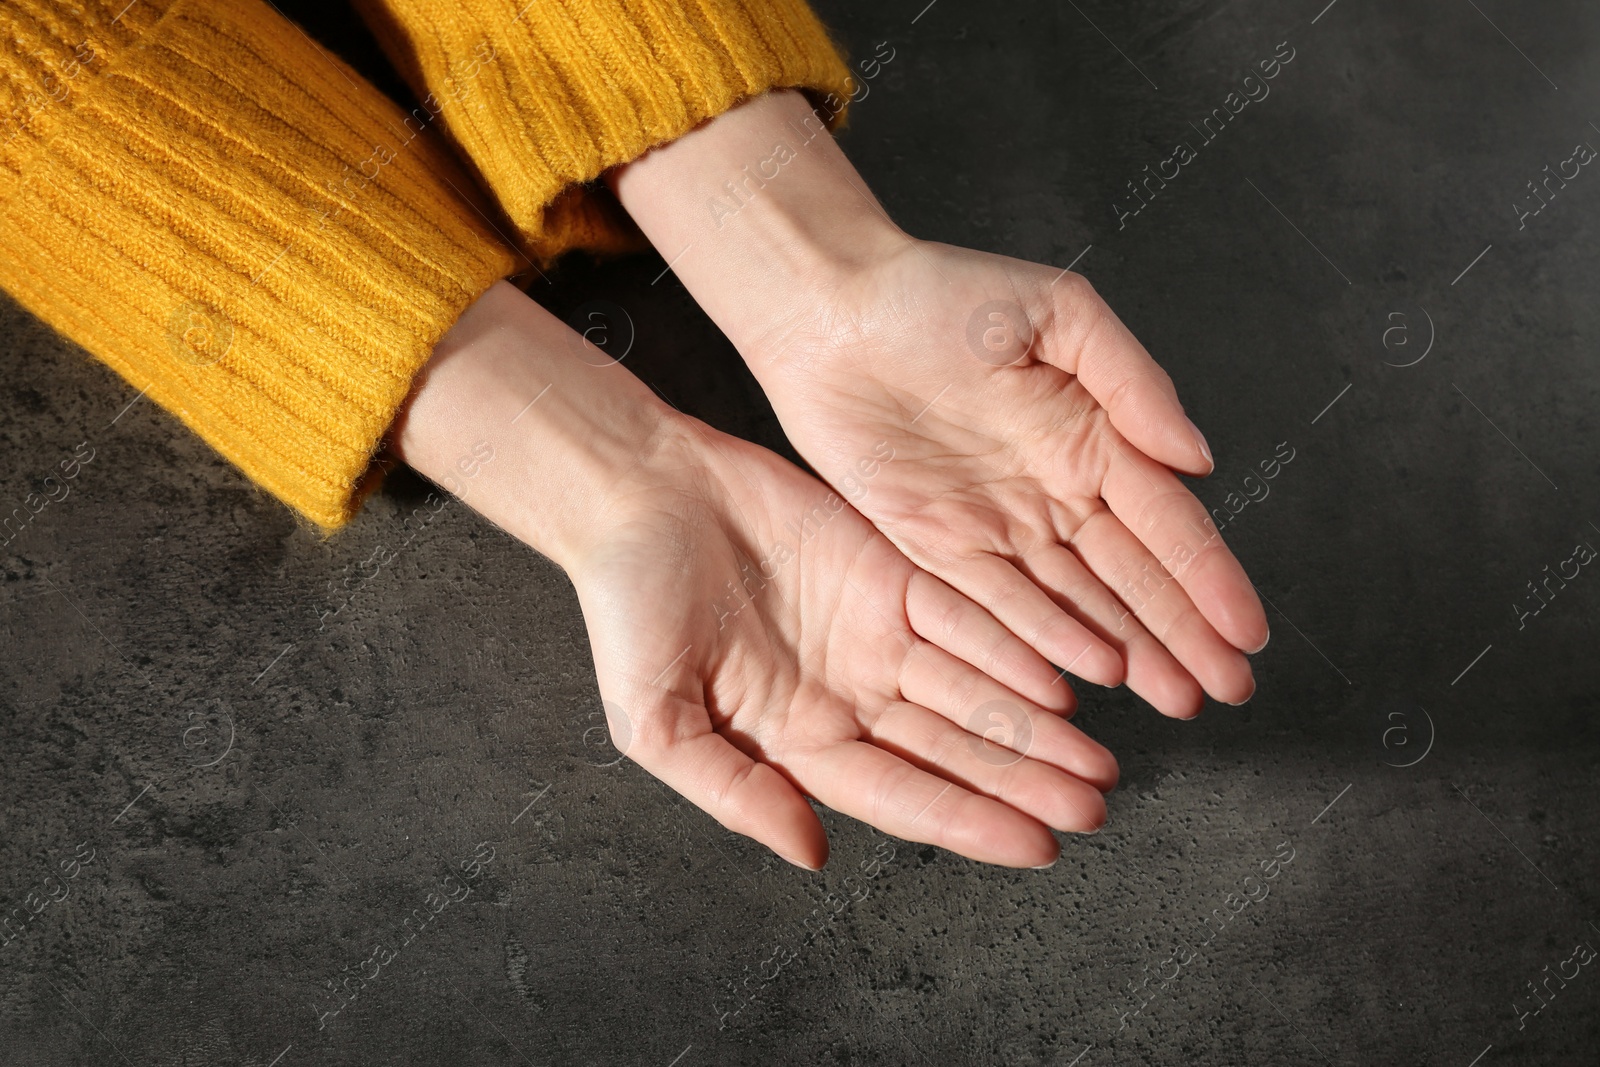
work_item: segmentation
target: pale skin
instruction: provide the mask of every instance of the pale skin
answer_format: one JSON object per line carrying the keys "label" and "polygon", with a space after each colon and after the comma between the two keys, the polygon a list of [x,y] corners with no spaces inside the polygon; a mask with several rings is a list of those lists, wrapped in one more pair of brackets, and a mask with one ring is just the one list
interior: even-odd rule
{"label": "pale skin", "polygon": [[[620,366],[597,366],[573,331],[503,282],[475,303],[437,347],[393,435],[395,450],[413,468],[443,484],[455,478],[457,460],[487,442],[495,455],[462,490],[466,503],[564,568],[578,591],[614,740],[631,758],[735,832],[747,834],[799,866],[818,869],[827,859],[827,840],[807,795],[898,837],[936,845],[980,861],[1019,867],[1047,866],[1060,851],[1050,830],[1092,832],[1106,817],[1102,792],[1114,786],[1118,769],[1111,754],[1065,720],[1070,704],[1047,661],[966,598],[913,565],[862,517],[815,479],[768,451],[721,433],[668,407]],[[748,580],[750,563],[759,577],[746,596],[730,601],[729,587]]]}
{"label": "pale skin", "polygon": [[[765,389],[793,445],[825,479],[840,487],[877,441],[889,441],[896,455],[857,507],[913,561],[973,598],[1048,659],[1090,682],[1127,685],[1162,712],[1183,718],[1199,713],[1203,692],[1224,703],[1242,703],[1255,689],[1245,652],[1259,650],[1269,637],[1265,614],[1241,566],[1215,533],[1204,508],[1172,473],[1209,474],[1213,459],[1166,375],[1081,276],[1022,261],[915,240],[893,225],[800,93],[761,96],[611,174],[610,185],[698,302],[734,342]],[[975,352],[968,344],[973,314],[997,301],[1023,310],[1032,343]]]}
{"label": "pale skin", "polygon": [[[1209,473],[1212,458],[1166,376],[1081,277],[1047,267],[914,240],[893,226],[829,136],[796,134],[811,110],[797,93],[776,93],[748,102],[608,177],[619,198],[753,368],[796,448],[838,492],[768,452],[671,410],[620,366],[599,366],[572,331],[504,283],[489,290],[438,346],[395,430],[395,451],[424,475],[447,483],[459,458],[487,440],[497,455],[465,488],[466,503],[564,568],[579,593],[613,738],[626,755],[726,825],[808,869],[825,863],[828,843],[807,796],[894,835],[1010,867],[1048,866],[1060,851],[1050,831],[1093,832],[1118,773],[1112,755],[1066,721],[1075,699],[1051,663],[1097,684],[1127,684],[1166,715],[1192,717],[1204,696],[1239,704],[1255,690],[1245,652],[1266,644],[1266,620],[1246,575],[1174,472]],[[708,210],[708,201],[784,138],[798,150],[734,212]]]}

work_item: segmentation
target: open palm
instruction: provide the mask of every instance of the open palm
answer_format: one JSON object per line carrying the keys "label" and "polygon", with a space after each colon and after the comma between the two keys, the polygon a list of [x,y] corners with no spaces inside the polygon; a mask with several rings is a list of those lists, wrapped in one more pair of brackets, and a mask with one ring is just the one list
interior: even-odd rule
{"label": "open palm", "polygon": [[816,868],[827,859],[827,840],[806,796],[902,838],[939,845],[980,861],[1035,867],[1053,861],[1059,848],[1048,830],[1091,831],[1105,818],[1101,791],[1112,788],[1118,771],[1110,754],[1056,714],[1072,706],[1050,665],[971,601],[914,566],[838,495],[770,452],[685,419],[682,438],[660,446],[609,496],[598,546],[573,570],[614,741],[625,754],[736,832],[752,836],[796,864]]}
{"label": "open palm", "polygon": [[1244,650],[1257,650],[1268,638],[1265,616],[1248,580],[1200,504],[1172,472],[1209,473],[1212,461],[1167,377],[1082,277],[1027,262],[911,240],[902,252],[825,296],[812,312],[786,321],[745,350],[797,450],[915,563],[974,600],[1041,654],[1086,680],[1111,686],[1124,681],[1163,713],[1184,717],[1199,712],[1203,691],[1227,703],[1243,702],[1255,688]]}

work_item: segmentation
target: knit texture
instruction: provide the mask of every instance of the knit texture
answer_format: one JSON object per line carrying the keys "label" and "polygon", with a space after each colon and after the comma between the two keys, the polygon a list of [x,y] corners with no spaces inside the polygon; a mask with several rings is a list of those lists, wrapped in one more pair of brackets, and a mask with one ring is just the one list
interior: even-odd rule
{"label": "knit texture", "polygon": [[832,124],[841,120],[852,85],[848,69],[818,20],[802,0],[356,0],[389,56],[423,102],[411,122],[438,121],[476,168],[510,221],[525,252],[544,263],[574,247],[607,254],[641,246],[637,230],[603,189],[587,186],[611,167],[626,163],[751,97],[780,87],[805,90],[819,102]]}
{"label": "knit texture", "polygon": [[0,161],[0,287],[188,425],[259,484],[324,528],[345,523],[374,481],[371,459],[434,344],[480,293],[515,267],[513,256],[465,195],[472,183],[432,131],[409,127],[404,112],[260,0],[5,0],[0,11]]}
{"label": "knit texture", "polygon": [[365,13],[423,103],[405,114],[261,0],[2,0],[0,9],[0,203],[0,287],[189,426],[262,486],[324,528],[345,523],[377,480],[372,457],[437,340],[482,291],[517,265],[468,175],[437,140],[447,130],[490,190],[526,253],[545,262],[571,248],[613,253],[640,245],[638,234],[609,195],[584,184],[761,91],[793,87],[830,99],[825,112],[838,121],[851,81],[841,60],[803,0],[364,0]]}

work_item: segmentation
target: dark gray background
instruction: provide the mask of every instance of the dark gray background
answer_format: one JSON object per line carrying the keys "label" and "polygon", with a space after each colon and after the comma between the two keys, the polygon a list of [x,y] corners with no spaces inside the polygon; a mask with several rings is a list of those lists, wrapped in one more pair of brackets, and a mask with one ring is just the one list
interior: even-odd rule
{"label": "dark gray background", "polygon": [[[1296,457],[1225,532],[1273,608],[1254,701],[1176,724],[1126,694],[1083,686],[1079,722],[1119,754],[1124,774],[1106,828],[1042,873],[990,869],[826,815],[835,857],[824,873],[803,874],[722,829],[608,748],[576,599],[558,570],[454,504],[424,524],[425,485],[402,473],[336,539],[321,541],[164,414],[102,369],[7,301],[1,310],[5,510],[84,440],[96,453],[72,492],[0,552],[5,764],[0,794],[0,906],[26,914],[28,893],[64,892],[0,952],[0,1062],[22,1064],[702,1064],[1593,1063],[1600,1050],[1600,966],[1589,964],[1535,1016],[1527,984],[1555,973],[1581,940],[1596,946],[1597,574],[1588,566],[1519,630],[1528,583],[1600,538],[1595,431],[1599,173],[1586,169],[1520,232],[1513,202],[1582,140],[1600,146],[1600,12],[1592,3],[1467,0],[1121,3],[825,2],[819,9],[856,57],[888,40],[897,54],[856,109],[844,143],[890,211],[911,233],[1060,264],[1078,264],[1172,374],[1219,459],[1200,496],[1215,506],[1284,441]],[[632,366],[684,409],[781,449],[775,422],[729,350],[654,258],[598,268],[572,263],[536,293],[563,313],[598,295],[625,306],[640,332]],[[1271,89],[1120,232],[1110,202],[1286,39],[1297,52]],[[495,850],[467,901],[450,906],[320,1031],[327,982],[351,975],[482,841]],[[344,5],[296,4],[286,10],[375,77],[385,78]],[[1285,842],[1295,857],[1206,947],[1203,927]],[[318,614],[379,546],[398,554],[320,632]],[[95,857],[71,881],[44,881],[81,842]],[[1158,991],[1181,944],[1196,956]]]}

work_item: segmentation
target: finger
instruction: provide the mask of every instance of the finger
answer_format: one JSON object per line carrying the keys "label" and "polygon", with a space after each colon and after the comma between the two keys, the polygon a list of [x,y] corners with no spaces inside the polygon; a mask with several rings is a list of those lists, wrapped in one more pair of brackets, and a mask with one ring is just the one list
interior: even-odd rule
{"label": "finger", "polygon": [[911,627],[918,635],[997,681],[1045,707],[1069,715],[1077,703],[1070,686],[1063,682],[1060,673],[1042,656],[999,623],[992,615],[939,579],[921,570],[914,573],[906,594],[906,611]]}
{"label": "finger", "polygon": [[1049,661],[1087,681],[1108,686],[1120,684],[1125,673],[1122,659],[1108,644],[1067,613],[1008,561],[985,551],[942,573],[952,586],[987,610],[998,622]]}
{"label": "finger", "polygon": [[712,730],[705,708],[674,696],[667,696],[653,713],[630,719],[631,738],[624,737],[625,755],[729,829],[759,841],[790,862],[811,870],[821,869],[828,857],[828,844],[821,822],[800,792],[777,770],[748,756]]}
{"label": "finger", "polygon": [[1185,592],[1135,536],[1109,511],[1098,511],[1079,528],[1070,544],[1089,570],[1108,586],[1154,637],[1161,642],[1214,699],[1233,705],[1245,702],[1256,688],[1247,658],[1218,634]]}
{"label": "finger", "polygon": [[[1104,823],[1106,814],[1105,800],[1097,788],[1059,769],[974,735],[941,715],[911,702],[896,702],[874,721],[869,734],[873,742],[922,769],[974,792],[995,798],[1061,832],[1093,833]],[[1065,726],[1062,721],[1041,711],[1040,716]]]}
{"label": "finger", "polygon": [[1065,719],[1040,709],[1005,687],[940,649],[923,644],[907,660],[898,683],[905,699],[939,714],[971,736],[973,748],[1001,765],[1024,758],[1050,765],[1104,792],[1114,787],[1120,772],[1112,754]]}
{"label": "finger", "polygon": [[1173,575],[1214,629],[1237,649],[1253,653],[1265,645],[1269,634],[1265,612],[1244,569],[1225,544],[1203,505],[1169,470],[1144,455],[1120,448],[1111,459],[1101,488],[1106,503],[1128,529],[1153,553],[1165,571]]}
{"label": "finger", "polygon": [[1033,552],[1024,561],[1028,573],[1034,581],[1053,592],[1057,599],[1115,648],[1119,648],[1127,664],[1126,686],[1160,712],[1170,717],[1186,719],[1198,714],[1203,706],[1204,696],[1201,686],[1162,643],[1158,641],[1115,595],[1068,548],[1051,544]]}
{"label": "finger", "polygon": [[1171,380],[1083,276],[1068,272],[1051,285],[1052,319],[1034,350],[1039,358],[1076,377],[1107,411],[1113,424],[1133,445],[1161,463],[1192,474],[1209,474],[1215,465],[1203,436],[1187,417]]}
{"label": "finger", "polygon": [[902,839],[941,847],[977,861],[1021,868],[1048,866],[1059,856],[1059,845],[1044,824],[1010,806],[929,773],[870,743],[850,740],[820,749],[805,761],[801,784],[823,804]]}

